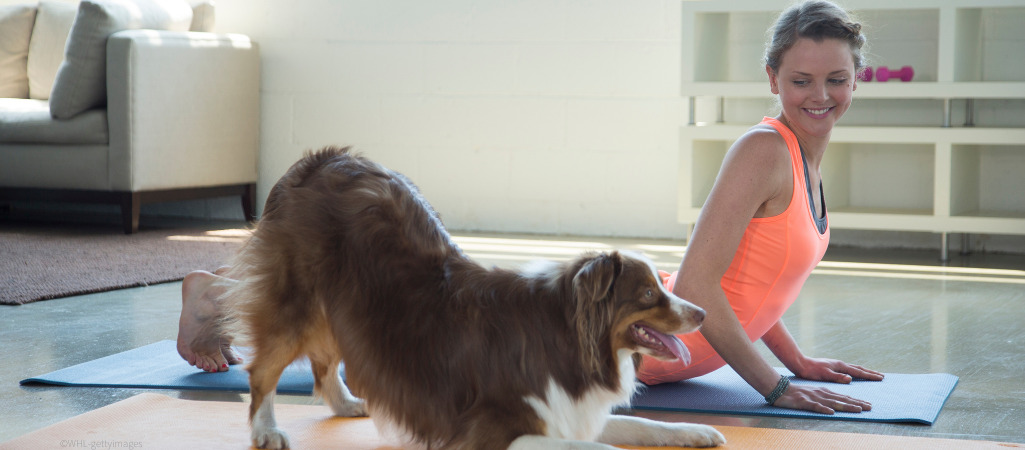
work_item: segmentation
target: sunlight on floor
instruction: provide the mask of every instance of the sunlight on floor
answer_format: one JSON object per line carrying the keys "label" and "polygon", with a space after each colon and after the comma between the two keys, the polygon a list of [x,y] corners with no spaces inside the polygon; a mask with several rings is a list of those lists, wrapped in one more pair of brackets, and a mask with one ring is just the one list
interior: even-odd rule
{"label": "sunlight on floor", "polygon": [[172,235],[167,237],[167,240],[176,241],[218,242],[243,243],[250,235],[252,230],[244,229],[226,229],[222,230],[215,230],[207,231],[198,236],[194,235]]}
{"label": "sunlight on floor", "polygon": [[[946,270],[951,268],[941,267],[935,268],[937,273],[926,273],[916,272],[915,266],[906,266],[894,265],[890,268],[883,270],[870,270],[877,268],[870,267],[864,268],[869,270],[836,270],[822,267],[831,267],[830,262],[824,261],[814,270],[812,274],[825,275],[833,275],[859,277],[894,278],[926,280],[983,282],[992,283],[1025,284],[1025,274],[1021,274],[1022,271],[1006,270],[994,270],[994,275],[1007,275],[1005,276],[987,276],[974,272],[964,272],[960,274]],[[859,263],[839,263],[855,267],[863,265]]]}
{"label": "sunlight on floor", "polygon": [[[522,262],[543,259],[566,261],[585,251],[609,251],[617,249],[630,250],[642,253],[654,260],[660,269],[675,271],[686,250],[686,246],[680,245],[654,244],[625,240],[615,243],[602,242],[597,240],[578,241],[559,239],[457,236],[452,237],[472,258],[489,261]],[[886,264],[836,261],[822,261],[812,273],[819,275],[889,278],[1019,284],[1025,284],[1025,270],[995,269],[897,264]]]}
{"label": "sunlight on floor", "polygon": [[[515,266],[526,262],[542,259],[557,261],[568,261],[587,251],[605,252],[615,250],[633,251],[643,254],[654,261],[658,268],[669,271],[676,270],[686,250],[687,246],[623,239],[584,239],[529,237],[486,236],[458,234],[452,238],[469,256],[483,263]],[[934,266],[903,264],[887,264],[833,261],[822,261],[812,273],[818,275],[888,278],[1018,284],[1025,284],[1025,270],[998,269]],[[200,235],[170,235],[167,240],[239,243],[243,242],[252,234],[250,229],[224,229],[204,232]]]}
{"label": "sunlight on floor", "polygon": [[584,239],[578,240],[554,238],[550,239],[539,237],[501,237],[456,235],[452,238],[469,256],[485,264],[494,264],[511,268],[527,262],[542,259],[557,261],[568,261],[587,251],[608,252],[615,250],[630,251],[643,254],[652,260],[659,269],[672,271],[679,267],[686,246],[655,244],[638,240],[610,239],[604,242],[594,239]]}

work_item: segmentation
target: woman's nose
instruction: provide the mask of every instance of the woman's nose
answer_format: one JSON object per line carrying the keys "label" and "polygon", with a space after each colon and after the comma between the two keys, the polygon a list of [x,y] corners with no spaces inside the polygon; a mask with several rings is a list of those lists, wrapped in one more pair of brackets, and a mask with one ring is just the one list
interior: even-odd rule
{"label": "woman's nose", "polygon": [[825,101],[828,97],[828,90],[826,84],[816,83],[812,93],[812,100],[819,101]]}

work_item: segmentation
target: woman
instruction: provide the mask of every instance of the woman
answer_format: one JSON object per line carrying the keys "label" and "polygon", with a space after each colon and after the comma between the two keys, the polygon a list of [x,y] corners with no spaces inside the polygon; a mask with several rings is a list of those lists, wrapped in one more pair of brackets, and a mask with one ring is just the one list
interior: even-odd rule
{"label": "woman", "polygon": [[852,22],[843,10],[827,1],[807,1],[782,12],[766,50],[766,71],[772,92],[777,95],[782,111],[774,118],[766,118],[738,139],[728,152],[696,224],[679,272],[665,278],[666,285],[677,295],[705,309],[708,314],[700,332],[681,336],[693,355],[690,366],[645,358],[638,375],[647,384],[676,381],[706,374],[728,363],[741,377],[776,406],[831,414],[835,411],[858,412],[872,408],[870,403],[821,389],[789,384],[756,350],[752,342],[760,338],[789,370],[802,379],[849,383],[853,379],[882,380],[881,373],[835,360],[805,357],[780,318],[795,299],[808,275],[821,259],[829,241],[829,229],[821,187],[820,166],[832,129],[853,101],[857,72],[865,65],[860,51],[865,41],[860,24]]}

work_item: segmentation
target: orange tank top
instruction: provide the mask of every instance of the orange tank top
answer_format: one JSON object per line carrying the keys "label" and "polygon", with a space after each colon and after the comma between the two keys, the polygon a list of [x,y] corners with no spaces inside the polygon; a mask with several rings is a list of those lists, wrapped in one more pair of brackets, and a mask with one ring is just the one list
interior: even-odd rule
{"label": "orange tank top", "polygon": [[[791,158],[794,184],[792,197],[787,209],[779,215],[763,218],[753,218],[748,225],[730,265],[721,280],[721,286],[746,333],[752,342],[761,338],[782,316],[798,295],[805,281],[824,255],[829,241],[828,217],[823,213],[817,220],[812,208],[810,186],[807,181],[806,166],[797,138],[790,129],[777,119],[765,117],[761,123],[772,126],[784,138]],[[641,380],[649,384],[692,378],[714,371],[725,364],[699,332],[679,336],[691,352],[692,363],[684,367],[678,362],[665,362],[646,357],[638,375]],[[665,279],[666,287],[671,291],[678,274],[674,273]]]}
{"label": "orange tank top", "polygon": [[778,120],[766,117],[761,123],[772,126],[784,138],[791,157],[794,183],[790,206],[780,215],[764,218],[753,218],[748,226],[730,266],[722,278],[721,285],[751,340],[760,339],[779,319],[796,298],[811,272],[821,260],[827,248],[829,240],[828,222],[823,211],[818,219],[813,211],[810,185],[807,179],[807,168],[797,139],[791,130]]}

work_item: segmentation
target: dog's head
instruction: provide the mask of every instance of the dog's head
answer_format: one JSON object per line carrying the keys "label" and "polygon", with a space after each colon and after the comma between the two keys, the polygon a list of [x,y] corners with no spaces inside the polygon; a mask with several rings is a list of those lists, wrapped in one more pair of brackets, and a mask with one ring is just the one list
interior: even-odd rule
{"label": "dog's head", "polygon": [[[676,296],[664,288],[652,263],[642,256],[613,252],[608,253],[585,255],[577,263],[578,269],[572,282],[577,299],[576,325],[586,346],[591,346],[591,355],[584,356],[591,361],[597,361],[597,355],[603,342],[610,342],[613,350],[627,349],[663,360],[681,359],[688,364],[690,359],[689,351],[675,335],[696,331],[706,315],[702,309]],[[606,336],[611,341],[603,341]]]}

